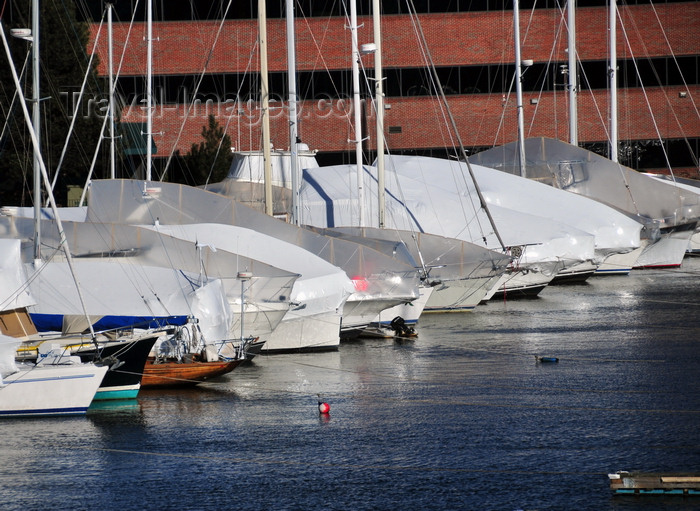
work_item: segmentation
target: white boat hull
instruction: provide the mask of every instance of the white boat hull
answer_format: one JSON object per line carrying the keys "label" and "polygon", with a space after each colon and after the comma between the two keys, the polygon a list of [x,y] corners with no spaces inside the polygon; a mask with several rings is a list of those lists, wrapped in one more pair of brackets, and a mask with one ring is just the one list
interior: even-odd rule
{"label": "white boat hull", "polygon": [[521,295],[524,296],[535,296],[550,283],[555,275],[546,275],[540,272],[524,270],[519,270],[512,272],[507,272],[486,295],[484,300],[488,300],[493,298],[510,297]]}
{"label": "white boat hull", "polygon": [[690,230],[684,231],[675,231],[671,233],[663,235],[658,241],[645,247],[638,259],[635,268],[677,267],[681,265],[689,244],[690,237],[694,232]]}
{"label": "white boat hull", "polygon": [[413,301],[391,307],[380,312],[372,322],[374,324],[378,324],[386,326],[390,324],[394,318],[398,316],[404,319],[405,324],[410,325],[416,324],[419,318],[424,311],[427,303],[434,292],[434,288],[419,286],[419,298]]}
{"label": "white boat hull", "polygon": [[628,275],[632,268],[636,266],[638,260],[646,245],[645,241],[643,245],[629,252],[611,254],[604,259],[598,267],[595,273],[596,276],[605,275]]}
{"label": "white boat hull", "polygon": [[3,377],[0,389],[0,417],[41,416],[77,415],[85,414],[96,393],[108,368],[107,366],[96,366],[92,364],[46,365],[26,366],[18,364],[19,371]]}
{"label": "white boat hull", "polygon": [[398,300],[395,298],[375,299],[377,298],[364,298],[360,296],[352,296],[344,303],[341,327],[341,337],[352,337],[358,334],[370,325],[381,312],[391,307],[402,304],[405,300]]}
{"label": "white boat hull", "polygon": [[433,293],[428,301],[425,310],[426,313],[471,311],[484,299],[495,283],[501,280],[502,276],[495,275],[486,277],[470,279],[464,279],[445,281],[434,288]]}
{"label": "white boat hull", "polygon": [[297,318],[288,316],[293,315],[291,310],[270,334],[260,337],[266,341],[262,349],[263,353],[298,351],[311,351],[334,350],[338,348],[340,341],[341,314],[334,312],[321,313]]}

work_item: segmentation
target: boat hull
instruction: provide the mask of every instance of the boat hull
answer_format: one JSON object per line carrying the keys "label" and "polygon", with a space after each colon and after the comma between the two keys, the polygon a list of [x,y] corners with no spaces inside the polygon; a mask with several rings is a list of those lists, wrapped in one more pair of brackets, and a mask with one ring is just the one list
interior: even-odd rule
{"label": "boat hull", "polygon": [[[117,399],[133,399],[137,397],[145,364],[149,354],[158,337],[154,335],[138,339],[122,342],[111,342],[101,345],[99,349],[99,358],[105,359],[114,357],[119,361],[106,374],[95,396],[94,400]],[[92,361],[97,355],[96,349],[92,346],[88,348],[80,348],[74,352],[84,362]]]}
{"label": "boat hull", "polygon": [[181,363],[175,362],[154,363],[150,358],[145,365],[141,382],[141,388],[152,388],[173,387],[192,386],[221,375],[227,374],[240,364],[242,360],[203,362],[185,362]]}
{"label": "boat hull", "polygon": [[680,267],[688,247],[690,239],[694,231],[696,223],[693,222],[662,231],[661,238],[654,243],[647,245],[637,261],[635,267],[640,269]]}
{"label": "boat hull", "polygon": [[3,378],[0,388],[0,417],[54,416],[81,415],[85,414],[93,399],[99,386],[108,370],[108,366],[96,366],[92,364],[79,364],[63,365],[54,365],[22,367],[16,372]]}

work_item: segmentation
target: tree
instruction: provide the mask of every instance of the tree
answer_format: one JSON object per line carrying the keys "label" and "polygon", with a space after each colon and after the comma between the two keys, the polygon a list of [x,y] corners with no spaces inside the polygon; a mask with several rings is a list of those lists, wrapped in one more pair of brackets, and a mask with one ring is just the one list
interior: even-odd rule
{"label": "tree", "polygon": [[[50,175],[55,173],[70,125],[74,106],[73,97],[80,89],[89,61],[86,51],[89,38],[88,25],[77,21],[75,2],[67,0],[40,0],[40,85],[42,118],[41,125],[41,152]],[[6,55],[3,51],[0,60],[0,107],[7,126],[0,144],[0,175],[4,185],[0,189],[0,205],[29,205],[33,203],[32,192],[32,146],[21,109],[17,103],[10,108],[15,89]],[[95,100],[103,97],[104,84],[97,78],[95,58],[88,78],[85,105],[79,113],[54,192],[57,202],[65,204],[67,184],[84,185],[99,136],[102,119]],[[15,0],[10,3],[4,16],[7,35],[10,27],[31,27],[31,0]],[[31,45],[22,39],[8,38],[16,69],[20,72]],[[31,97],[31,71],[26,71],[23,78],[24,96]]]}
{"label": "tree", "polygon": [[231,140],[218,123],[213,115],[209,115],[207,124],[202,130],[203,141],[198,144],[192,144],[190,151],[182,159],[184,170],[190,179],[185,178],[184,182],[188,184],[200,185],[222,181],[227,175],[232,161],[231,146]]}

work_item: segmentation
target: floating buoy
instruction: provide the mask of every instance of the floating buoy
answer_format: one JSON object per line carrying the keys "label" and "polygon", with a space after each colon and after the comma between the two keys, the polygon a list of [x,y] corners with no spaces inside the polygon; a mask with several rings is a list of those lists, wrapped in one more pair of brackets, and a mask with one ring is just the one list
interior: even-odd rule
{"label": "floating buoy", "polygon": [[556,363],[560,360],[559,359],[555,357],[545,357],[537,356],[535,357],[537,362],[548,363]]}
{"label": "floating buoy", "polygon": [[323,402],[321,399],[320,394],[318,396],[318,405],[319,413],[324,414],[328,414],[330,411],[330,406],[327,402]]}

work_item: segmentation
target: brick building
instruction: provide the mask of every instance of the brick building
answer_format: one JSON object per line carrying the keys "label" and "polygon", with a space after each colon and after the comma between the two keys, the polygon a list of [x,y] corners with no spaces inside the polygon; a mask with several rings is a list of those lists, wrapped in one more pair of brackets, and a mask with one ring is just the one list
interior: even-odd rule
{"label": "brick building", "polygon": [[[659,140],[668,151],[671,165],[697,177],[700,130],[699,111],[700,1],[654,4],[620,5],[617,38],[619,77],[619,138],[624,148],[620,160],[636,168],[665,168]],[[168,20],[154,23],[153,63],[155,107],[153,121],[158,157],[164,157],[177,150],[185,154],[194,142],[199,142],[208,114],[214,114],[238,150],[260,149],[259,66],[257,20],[244,19]],[[457,1],[451,12],[429,12],[430,1],[418,17],[464,144],[472,150],[510,142],[518,138],[513,80],[513,10],[470,10]],[[354,161],[350,33],[341,11],[319,16],[298,15],[295,23],[299,93],[299,132],[302,141],[317,151],[323,164]],[[388,151],[441,155],[453,145],[453,137],[429,81],[427,68],[412,17],[402,12],[382,16],[382,40],[386,98],[385,131]],[[550,4],[545,8],[521,10],[522,58],[535,62],[522,76],[526,135],[568,139],[568,120],[566,8]],[[580,93],[578,98],[579,142],[586,146],[600,149],[606,146],[609,103],[607,87],[608,11],[607,6],[578,7],[577,18]],[[129,33],[129,23],[123,22],[114,25],[115,55],[119,56],[126,45],[118,86],[122,99],[121,122],[146,122],[142,106],[146,68],[145,23],[137,22]],[[286,29],[279,5],[268,12],[268,57],[270,76],[272,144],[279,149],[289,147],[286,93]],[[373,158],[374,118],[367,90],[370,82],[363,77],[363,127],[367,159]],[[372,17],[367,14],[359,17],[359,44],[372,42]],[[99,74],[107,75],[107,44],[104,30],[98,39]],[[373,74],[372,54],[361,57],[369,78]],[[97,22],[92,24],[92,41],[99,33]]]}

